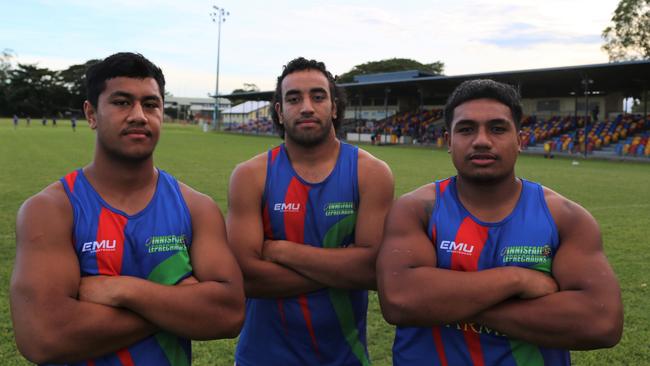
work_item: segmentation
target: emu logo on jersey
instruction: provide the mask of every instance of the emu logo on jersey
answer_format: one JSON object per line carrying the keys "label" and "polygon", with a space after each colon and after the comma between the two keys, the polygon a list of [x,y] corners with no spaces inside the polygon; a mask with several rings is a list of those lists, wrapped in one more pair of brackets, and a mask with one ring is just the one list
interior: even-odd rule
{"label": "emu logo on jersey", "polygon": [[90,252],[94,253],[99,252],[112,252],[116,250],[116,240],[102,240],[100,241],[93,241],[84,243],[82,247],[82,252]]}
{"label": "emu logo on jersey", "polygon": [[440,249],[448,252],[465,255],[472,255],[475,246],[467,243],[457,243],[454,241],[443,240],[440,244]]}
{"label": "emu logo on jersey", "polygon": [[301,207],[301,203],[276,203],[274,206],[274,211],[287,212],[299,212]]}

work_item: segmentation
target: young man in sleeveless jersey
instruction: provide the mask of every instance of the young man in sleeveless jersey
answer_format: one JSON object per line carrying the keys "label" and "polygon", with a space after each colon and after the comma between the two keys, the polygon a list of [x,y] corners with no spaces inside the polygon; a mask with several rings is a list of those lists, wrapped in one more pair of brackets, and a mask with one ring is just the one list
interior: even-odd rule
{"label": "young man in sleeveless jersey", "polygon": [[378,258],[378,285],[382,311],[387,321],[398,326],[393,349],[394,365],[570,365],[568,349],[590,349],[614,346],[621,337],[623,316],[619,285],[603,251],[599,228],[593,217],[582,207],[548,188],[515,176],[514,167],[520,148],[519,130],[522,110],[518,94],[512,87],[488,79],[463,82],[450,96],[445,109],[446,137],[457,175],[419,188],[401,197],[392,208],[387,219],[384,239]]}
{"label": "young man in sleeveless jersey", "polygon": [[243,271],[247,302],[247,317],[236,351],[236,365],[368,365],[366,333],[367,290],[376,288],[375,266],[376,254],[382,235],[383,223],[393,197],[393,177],[387,165],[363,150],[336,139],[335,130],[343,119],[345,104],[344,96],[322,62],[297,58],[287,64],[277,82],[272,118],[285,143],[236,166],[230,181],[227,225],[229,242]]}
{"label": "young man in sleeveless jersey", "polygon": [[17,253],[11,284],[11,308],[17,346],[23,355],[33,362],[75,365],[188,365],[191,361],[190,339],[211,339],[237,336],[243,322],[244,312],[243,279],[235,259],[227,245],[225,225],[219,209],[212,199],[175,180],[171,175],[155,167],[152,155],[159,137],[163,117],[164,77],[161,70],[140,54],[117,53],[89,68],[86,74],[88,97],[83,107],[91,128],[97,132],[94,158],[90,164],[65,176],[25,202],[17,216]]}

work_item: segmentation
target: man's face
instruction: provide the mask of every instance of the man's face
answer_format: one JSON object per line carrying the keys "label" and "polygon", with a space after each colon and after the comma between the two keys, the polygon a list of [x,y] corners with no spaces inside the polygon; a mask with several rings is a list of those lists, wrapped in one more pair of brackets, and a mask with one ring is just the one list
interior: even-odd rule
{"label": "man's face", "polygon": [[163,117],[163,100],[157,82],[152,78],[146,78],[142,79],[126,77],[116,77],[106,81],[106,86],[103,92],[99,95],[97,108],[93,107],[87,100],[83,106],[91,128],[97,129],[97,149],[113,158],[121,160],[138,162],[150,158],[158,141]]}
{"label": "man's face", "polygon": [[451,125],[451,129],[447,136],[449,150],[452,156],[452,160],[460,176],[466,179],[484,183],[500,181],[514,175],[514,168],[520,148],[521,139],[515,125],[510,109],[505,105],[493,99],[478,99],[462,103],[454,109],[454,115]]}
{"label": "man's face", "polygon": [[336,116],[336,106],[332,102],[327,78],[319,70],[301,70],[286,75],[281,84],[282,96],[282,103],[276,103],[275,107],[279,117],[280,123],[284,125],[286,139],[306,147],[314,146],[326,140],[330,136],[334,137],[333,120]]}

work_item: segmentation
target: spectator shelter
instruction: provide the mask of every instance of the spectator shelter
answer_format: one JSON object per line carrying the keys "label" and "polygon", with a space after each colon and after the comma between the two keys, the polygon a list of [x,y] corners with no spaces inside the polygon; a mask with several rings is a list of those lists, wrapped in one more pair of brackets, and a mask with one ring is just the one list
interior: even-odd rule
{"label": "spectator shelter", "polygon": [[[349,97],[342,132],[349,141],[363,141],[375,143],[418,143],[443,145],[444,125],[442,109],[449,94],[463,81],[480,78],[491,79],[513,85],[521,94],[525,118],[522,122],[522,143],[524,148],[543,149],[550,155],[554,152],[570,154],[589,154],[650,157],[650,123],[648,103],[648,90],[650,86],[650,61],[631,61],[626,62],[449,76],[437,76],[415,70],[356,76],[354,82],[341,84]],[[227,98],[264,101],[271,100],[274,91],[264,91],[221,96]],[[635,115],[630,114],[629,100],[625,103],[626,98],[633,98],[642,103]]]}
{"label": "spectator shelter", "polygon": [[[345,89],[348,96],[348,108],[346,119],[363,119],[378,120],[396,113],[443,106],[450,92],[463,81],[478,78],[487,78],[511,84],[518,88],[523,98],[525,115],[591,115],[596,109],[601,117],[623,113],[623,98],[631,97],[642,100],[644,115],[648,114],[648,89],[650,89],[650,61],[631,61],[624,62],[525,70],[448,76],[435,76],[418,71],[410,71],[357,76],[354,82],[339,85]],[[220,96],[226,98],[267,101],[272,99],[273,91],[263,91]]]}

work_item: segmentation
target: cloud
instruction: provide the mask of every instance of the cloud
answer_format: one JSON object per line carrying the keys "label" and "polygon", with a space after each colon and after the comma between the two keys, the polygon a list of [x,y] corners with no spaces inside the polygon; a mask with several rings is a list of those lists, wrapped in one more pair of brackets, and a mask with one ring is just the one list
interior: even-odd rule
{"label": "cloud", "polygon": [[[600,33],[607,25],[618,0],[547,0],[541,3],[537,0],[425,0],[361,0],[357,1],[333,0],[325,3],[251,0],[244,1],[219,0],[231,15],[221,29],[220,90],[229,91],[247,82],[256,83],[263,90],[272,89],[282,66],[294,57],[302,56],[323,60],[334,74],[340,74],[361,63],[395,57],[410,58],[426,63],[440,60],[445,63],[447,75],[560,66],[573,64],[606,62],[607,57],[600,49]],[[124,50],[140,52],[162,67],[168,79],[168,89],[178,96],[202,96],[213,93],[217,50],[217,26],[210,21],[209,13],[214,2],[206,0],[183,2],[175,0],[108,0],[99,2],[83,0],[21,0],[4,4],[2,13],[7,15],[0,24],[0,44],[15,51],[19,62],[38,62],[40,66],[59,69]]]}

